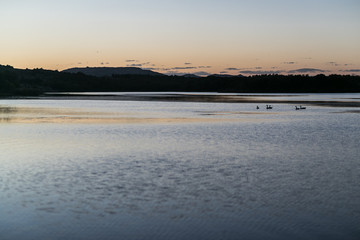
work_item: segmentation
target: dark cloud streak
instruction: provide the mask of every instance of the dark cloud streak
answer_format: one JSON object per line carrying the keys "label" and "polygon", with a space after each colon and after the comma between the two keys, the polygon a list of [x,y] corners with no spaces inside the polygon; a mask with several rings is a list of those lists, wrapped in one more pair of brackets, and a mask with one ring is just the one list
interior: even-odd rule
{"label": "dark cloud streak", "polygon": [[201,76],[206,76],[210,75],[210,73],[203,71],[197,71],[199,72],[194,72],[193,74]]}
{"label": "dark cloud streak", "polygon": [[238,72],[241,74],[254,75],[259,75],[274,74],[279,74],[283,71],[260,71],[244,70],[246,71],[242,71]]}
{"label": "dark cloud streak", "polygon": [[346,70],[343,70],[343,72],[352,73],[360,73],[360,69],[350,69]]}
{"label": "dark cloud streak", "polygon": [[288,71],[289,74],[302,73],[322,73],[326,72],[325,70],[310,68],[299,68],[301,69],[297,69]]}
{"label": "dark cloud streak", "polygon": [[141,67],[144,65],[140,64],[128,64],[127,67]]}
{"label": "dark cloud streak", "polygon": [[197,69],[197,67],[175,67],[171,69],[176,70],[192,69]]}

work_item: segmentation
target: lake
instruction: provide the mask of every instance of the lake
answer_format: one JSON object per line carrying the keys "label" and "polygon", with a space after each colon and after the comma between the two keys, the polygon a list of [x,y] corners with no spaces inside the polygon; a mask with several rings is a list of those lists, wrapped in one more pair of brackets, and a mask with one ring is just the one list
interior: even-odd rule
{"label": "lake", "polygon": [[[93,99],[0,99],[0,239],[224,239],[360,239],[360,112],[358,107],[339,107],[310,104],[318,99],[329,101],[359,101],[360,94],[270,95],[264,98],[281,101],[271,104],[274,108],[268,111],[263,103],[182,102],[176,101],[125,101]],[[305,110],[295,110],[295,106],[287,101],[295,98],[309,101]],[[250,95],[254,98],[265,97]]]}

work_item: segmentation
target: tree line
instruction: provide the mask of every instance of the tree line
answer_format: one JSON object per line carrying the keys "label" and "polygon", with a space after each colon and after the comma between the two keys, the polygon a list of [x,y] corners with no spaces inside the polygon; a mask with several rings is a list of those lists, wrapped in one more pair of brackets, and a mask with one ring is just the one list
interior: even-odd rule
{"label": "tree line", "polygon": [[344,75],[331,75],[327,76],[320,74],[315,76],[303,75],[281,75],[273,74],[269,75],[239,76],[231,76],[224,77],[213,75],[206,77],[170,76],[164,75],[160,76],[134,75],[113,75],[109,77],[98,77],[90,76],[80,73],[68,73],[50,70],[38,69],[16,69],[10,66],[6,66],[0,65],[0,96],[37,96],[47,92],[79,92],[136,91],[173,91],[196,92],[222,92],[245,93],[324,93],[347,92],[360,92],[360,76]]}

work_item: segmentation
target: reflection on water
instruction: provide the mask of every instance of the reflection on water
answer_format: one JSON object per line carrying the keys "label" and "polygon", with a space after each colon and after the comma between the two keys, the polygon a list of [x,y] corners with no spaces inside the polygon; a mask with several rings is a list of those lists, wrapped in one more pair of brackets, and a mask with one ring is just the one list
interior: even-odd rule
{"label": "reflection on water", "polygon": [[61,96],[71,98],[81,98],[88,97],[101,99],[114,100],[151,100],[149,99],[158,100],[164,100],[166,99],[172,101],[177,99],[178,100],[182,99],[200,101],[218,101],[222,101],[226,102],[231,101],[284,101],[294,102],[298,101],[313,102],[321,101],[322,102],[331,102],[356,103],[357,107],[360,102],[360,98],[358,93],[325,93],[321,94],[307,93],[285,94],[273,93],[253,93],[249,94],[243,93],[226,93],[204,92],[128,92],[55,92],[51,93],[47,93],[46,96]]}
{"label": "reflection on water", "polygon": [[12,113],[17,112],[17,108],[15,107],[1,107],[0,105],[0,114],[8,114]]}
{"label": "reflection on water", "polygon": [[[271,112],[264,109],[257,110],[254,104],[187,103],[80,101],[14,101],[6,100],[1,103],[0,117],[37,118],[49,118],[45,124],[15,121],[8,123],[0,123],[0,239],[275,239],[360,239],[360,182],[359,115],[351,108],[310,107],[305,111],[294,111],[293,106],[277,104]],[[66,116],[70,118],[121,118],[143,119],[127,124],[98,121],[91,124],[69,121],[60,123],[52,120]],[[170,125],[158,119],[198,119],[198,121],[174,121]],[[147,119],[156,119],[156,124],[148,124]]]}
{"label": "reflection on water", "polygon": [[[95,109],[90,107],[82,108],[72,108],[68,106],[65,108],[61,107],[57,108],[46,106],[37,107],[31,106],[14,107],[4,106],[0,106],[0,122],[17,123],[92,123],[96,124],[103,123],[115,123],[119,124],[138,123],[144,123],[148,124],[153,123],[183,123],[208,122],[241,121],[253,122],[260,119],[250,118],[249,115],[260,114],[266,115],[273,114],[280,114],[275,112],[225,111],[194,111],[195,114],[180,115],[182,114],[164,111],[161,107],[155,112],[150,113],[148,109],[146,112],[140,112],[134,109],[127,109],[127,112],[117,108],[111,110],[107,109]],[[222,116],[242,116],[242,118],[213,118],[209,116]],[[264,118],[260,121],[268,121],[269,119]]]}
{"label": "reflection on water", "polygon": [[2,107],[0,104],[0,123],[3,122],[9,122],[11,121],[11,117],[8,116],[11,114],[13,114],[17,112],[17,108],[13,107]]}

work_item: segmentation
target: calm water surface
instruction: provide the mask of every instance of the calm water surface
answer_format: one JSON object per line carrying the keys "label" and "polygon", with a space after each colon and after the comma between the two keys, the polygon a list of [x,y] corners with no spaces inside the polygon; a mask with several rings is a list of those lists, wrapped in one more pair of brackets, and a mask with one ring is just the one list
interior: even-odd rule
{"label": "calm water surface", "polygon": [[155,102],[36,100],[0,100],[0,239],[360,239],[360,132],[359,124],[360,116],[356,108],[339,108],[308,106],[306,110],[296,112],[293,105],[275,104],[273,110],[256,109],[256,104]]}

